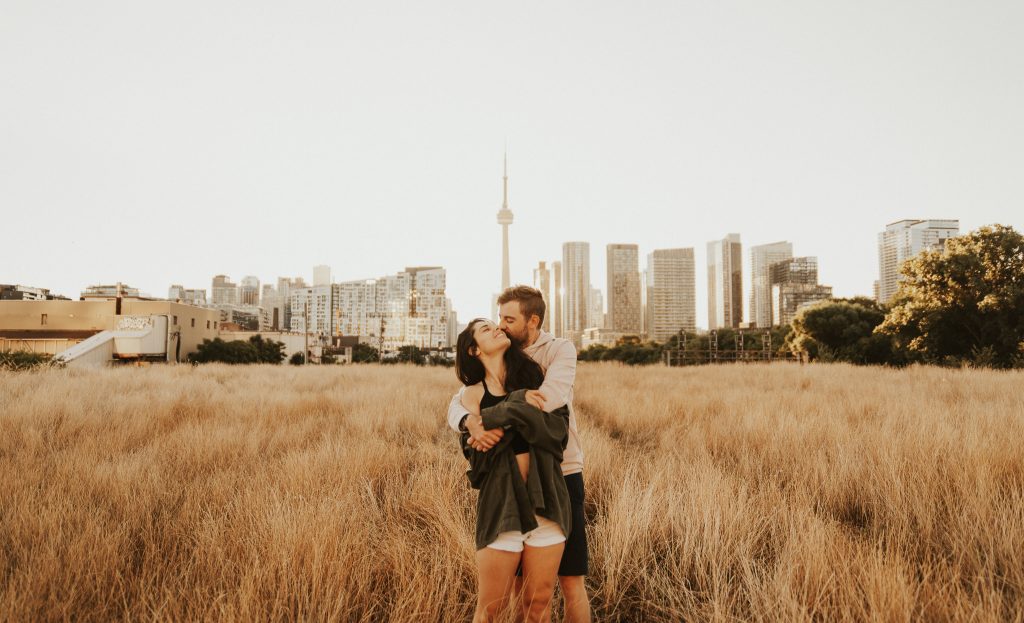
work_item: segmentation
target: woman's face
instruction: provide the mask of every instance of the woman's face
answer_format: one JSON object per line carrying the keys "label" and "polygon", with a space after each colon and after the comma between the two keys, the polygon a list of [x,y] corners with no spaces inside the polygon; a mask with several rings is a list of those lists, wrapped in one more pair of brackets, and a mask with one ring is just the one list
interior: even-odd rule
{"label": "woman's face", "polygon": [[495,323],[488,321],[483,321],[476,324],[474,328],[473,336],[480,354],[489,356],[497,353],[501,353],[510,347],[511,343],[508,337]]}

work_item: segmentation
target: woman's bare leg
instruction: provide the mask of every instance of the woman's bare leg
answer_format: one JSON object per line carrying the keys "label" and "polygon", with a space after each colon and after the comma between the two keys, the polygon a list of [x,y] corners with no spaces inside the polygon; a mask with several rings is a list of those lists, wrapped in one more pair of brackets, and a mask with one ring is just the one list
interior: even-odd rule
{"label": "woman's bare leg", "polygon": [[518,552],[509,552],[486,547],[476,551],[476,559],[478,570],[478,599],[473,621],[477,623],[483,623],[493,620],[497,614],[506,608],[522,553]]}
{"label": "woman's bare leg", "polygon": [[550,605],[557,579],[557,573],[565,544],[561,543],[543,547],[532,547],[526,544],[522,557],[522,601],[525,620],[531,623],[536,623],[543,620],[545,612]]}

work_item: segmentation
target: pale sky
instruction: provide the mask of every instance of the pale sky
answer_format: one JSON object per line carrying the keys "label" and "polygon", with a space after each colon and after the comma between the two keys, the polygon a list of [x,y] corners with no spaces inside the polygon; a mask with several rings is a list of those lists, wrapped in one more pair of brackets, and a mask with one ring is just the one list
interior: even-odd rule
{"label": "pale sky", "polygon": [[500,286],[501,151],[509,145],[512,281],[530,283],[536,261],[560,259],[562,241],[589,240],[593,286],[605,290],[605,244],[638,243],[642,259],[654,248],[695,247],[699,325],[707,326],[705,242],[740,232],[747,262],[751,245],[790,239],[797,255],[817,255],[821,280],[839,295],[870,294],[877,271],[877,232],[903,218],[960,218],[962,231],[997,222],[1024,228],[1024,1],[698,2],[188,2],[1,0],[0,5],[0,282],[46,287],[75,299],[88,284],[121,281],[163,298],[172,283],[209,290],[213,275],[311,278],[314,264],[330,264],[336,281],[376,277],[414,265],[442,265],[460,321],[487,314],[491,296]]}

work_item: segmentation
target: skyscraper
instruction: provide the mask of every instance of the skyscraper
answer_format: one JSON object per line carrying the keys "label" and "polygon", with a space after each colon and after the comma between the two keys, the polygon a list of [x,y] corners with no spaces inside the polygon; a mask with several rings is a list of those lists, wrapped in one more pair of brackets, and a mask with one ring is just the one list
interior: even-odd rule
{"label": "skyscraper", "polygon": [[757,327],[768,327],[772,325],[772,295],[769,268],[774,264],[793,257],[792,243],[783,241],[751,247],[751,287],[749,303],[748,321],[752,323]]}
{"label": "skyscraper", "polygon": [[696,331],[695,261],[693,248],[657,249],[647,255],[646,286],[646,331],[650,339],[661,342],[666,341],[681,330]]}
{"label": "skyscraper", "polygon": [[818,302],[830,299],[832,295],[832,287],[818,285],[818,265],[816,257],[799,257],[788,259],[772,264],[769,269],[772,297],[772,325],[789,325],[801,309]]}
{"label": "skyscraper", "polygon": [[328,336],[334,334],[333,327],[333,297],[332,286],[328,285],[294,288],[289,289],[290,321],[290,330]]}
{"label": "skyscraper", "polygon": [[313,286],[326,286],[331,284],[331,268],[327,265],[318,265],[313,267]]}
{"label": "skyscraper", "polygon": [[902,264],[925,249],[942,249],[947,238],[959,236],[959,220],[918,220],[908,219],[889,224],[878,236],[879,254],[879,272],[878,299],[879,303],[888,304],[897,291],[898,285],[902,278],[900,270]]}
{"label": "skyscraper", "polygon": [[237,305],[239,302],[239,296],[237,284],[231,282],[229,277],[225,275],[217,275],[212,279],[211,292],[211,301],[212,305]]}
{"label": "skyscraper", "polygon": [[709,329],[739,327],[743,315],[742,294],[742,253],[740,235],[733,233],[720,240],[707,242]]}
{"label": "skyscraper", "polygon": [[641,293],[638,252],[638,244],[608,244],[607,249],[607,328],[623,333],[632,334],[639,334],[641,330]]}
{"label": "skyscraper", "polygon": [[306,288],[307,285],[302,277],[291,278],[285,277],[278,277],[276,290],[277,296],[276,302],[277,314],[279,321],[279,326],[285,330],[290,330],[291,326],[291,298],[290,293],[292,289],[299,288]]}
{"label": "skyscraper", "polygon": [[581,344],[582,331],[587,328],[589,318],[590,280],[590,265],[589,242],[565,242],[563,246],[562,268],[564,284],[564,332],[563,337],[572,341],[579,349]]}
{"label": "skyscraper", "polygon": [[591,287],[588,306],[589,310],[586,328],[596,328],[601,329],[605,328],[605,319],[603,295],[600,289]]}
{"label": "skyscraper", "polygon": [[564,337],[564,306],[562,261],[554,261],[552,264],[553,280],[552,299],[553,299],[552,312],[552,323],[553,333],[555,337]]}
{"label": "skyscraper", "polygon": [[541,261],[533,272],[533,286],[540,291],[545,302],[546,308],[544,319],[540,329],[550,332],[552,311],[552,303],[550,287],[551,275],[551,271],[547,268],[546,262]]}
{"label": "skyscraper", "polygon": [[336,283],[331,286],[334,295],[333,300],[334,334],[339,335],[380,338],[383,326],[383,343],[386,350],[411,345],[423,348],[435,348],[449,345],[454,338],[453,334],[457,328],[450,300],[446,295],[446,270],[441,267],[407,267],[404,271],[376,279],[368,279]]}
{"label": "skyscraper", "polygon": [[243,278],[239,290],[240,304],[244,306],[256,306],[260,304],[260,282],[258,277],[250,275]]}
{"label": "skyscraper", "polygon": [[497,223],[502,226],[502,279],[501,290],[502,292],[510,286],[509,252],[509,227],[513,222],[513,215],[508,206],[508,186],[507,163],[507,153],[504,159],[503,192],[503,201],[501,210],[497,213]]}

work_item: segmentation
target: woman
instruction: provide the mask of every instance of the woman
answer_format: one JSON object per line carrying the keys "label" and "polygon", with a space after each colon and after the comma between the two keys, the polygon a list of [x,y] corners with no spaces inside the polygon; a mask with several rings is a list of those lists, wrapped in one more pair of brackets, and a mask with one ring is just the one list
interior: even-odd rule
{"label": "woman", "polygon": [[476,536],[478,576],[478,600],[473,621],[489,621],[506,606],[521,563],[523,576],[522,593],[524,614],[527,621],[539,621],[552,597],[558,568],[571,522],[569,499],[560,464],[567,439],[568,415],[565,407],[548,414],[526,400],[526,390],[540,388],[544,373],[538,364],[511,343],[505,333],[489,320],[475,319],[457,338],[456,374],[467,387],[461,398],[469,414],[466,422],[474,429],[508,428],[501,440],[488,451],[476,451],[470,446],[468,432],[462,438],[463,451],[471,463],[467,474],[473,487],[478,489]]}

